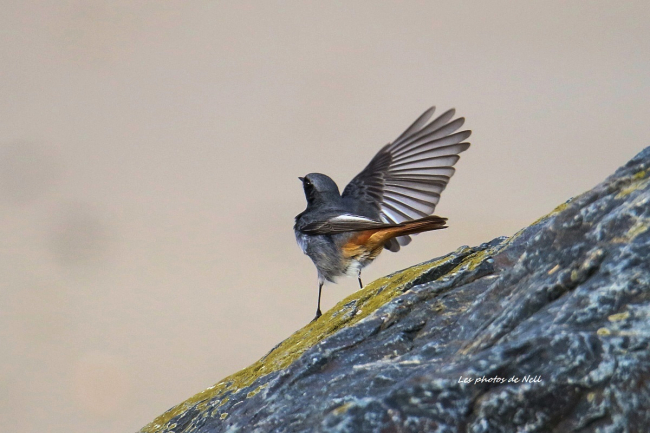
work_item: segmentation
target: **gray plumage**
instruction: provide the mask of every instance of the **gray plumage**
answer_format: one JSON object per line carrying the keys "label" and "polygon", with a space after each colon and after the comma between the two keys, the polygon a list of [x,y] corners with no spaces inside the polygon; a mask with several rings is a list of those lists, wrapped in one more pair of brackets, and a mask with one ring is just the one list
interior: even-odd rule
{"label": "gray plumage", "polygon": [[444,219],[432,215],[441,195],[454,171],[453,165],[460,159],[458,154],[468,149],[470,144],[464,141],[470,136],[471,131],[455,132],[464,124],[464,118],[452,119],[455,113],[453,109],[428,122],[436,108],[432,107],[426,111],[395,140],[382,148],[369,163],[345,188],[342,194],[334,181],[324,174],[311,173],[301,178],[307,202],[305,211],[296,216],[294,229],[297,241],[304,253],[310,257],[318,270],[320,299],[320,288],[325,280],[334,282],[336,277],[343,275],[360,275],[361,269],[369,264],[379,253],[376,248],[367,252],[357,247],[360,232],[373,233],[382,231],[400,234],[387,240],[380,246],[394,252],[411,241],[410,235],[422,231],[444,228]]}

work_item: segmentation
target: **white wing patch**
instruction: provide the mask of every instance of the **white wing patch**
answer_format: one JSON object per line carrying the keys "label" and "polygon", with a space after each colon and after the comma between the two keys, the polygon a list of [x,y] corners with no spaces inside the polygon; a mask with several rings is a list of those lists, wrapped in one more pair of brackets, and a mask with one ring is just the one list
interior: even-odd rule
{"label": "white wing patch", "polygon": [[366,217],[355,215],[347,214],[343,214],[330,219],[329,221],[341,221],[339,222],[348,221],[354,221],[373,222],[378,222],[376,221]]}

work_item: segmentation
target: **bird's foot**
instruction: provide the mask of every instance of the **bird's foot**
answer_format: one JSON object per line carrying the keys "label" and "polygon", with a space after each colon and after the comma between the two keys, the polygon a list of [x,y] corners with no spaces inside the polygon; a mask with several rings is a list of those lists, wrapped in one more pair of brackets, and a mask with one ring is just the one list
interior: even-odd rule
{"label": "bird's foot", "polygon": [[311,322],[315,322],[318,318],[322,316],[322,313],[320,309],[318,309],[314,318]]}

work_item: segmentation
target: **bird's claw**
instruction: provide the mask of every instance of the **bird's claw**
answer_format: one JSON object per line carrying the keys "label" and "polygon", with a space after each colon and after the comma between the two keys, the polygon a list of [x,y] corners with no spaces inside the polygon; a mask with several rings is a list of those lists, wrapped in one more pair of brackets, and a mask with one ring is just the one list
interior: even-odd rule
{"label": "bird's claw", "polygon": [[320,317],[322,316],[322,313],[320,309],[318,309],[314,318],[311,322],[313,323],[314,322]]}

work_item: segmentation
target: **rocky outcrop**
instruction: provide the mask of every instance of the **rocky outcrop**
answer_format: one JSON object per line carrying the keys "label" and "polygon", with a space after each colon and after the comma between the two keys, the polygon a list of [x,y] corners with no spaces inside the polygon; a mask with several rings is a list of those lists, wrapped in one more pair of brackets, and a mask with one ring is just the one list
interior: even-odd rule
{"label": "rocky outcrop", "polygon": [[650,147],[646,149],[598,186],[568,202],[510,238],[499,238],[475,248],[463,247],[450,254],[382,278],[350,296],[320,318],[283,341],[258,362],[176,406],[143,428],[142,432],[502,432],[643,432],[650,431]]}

